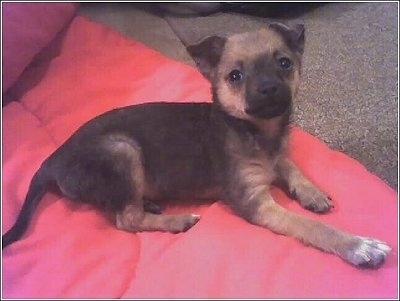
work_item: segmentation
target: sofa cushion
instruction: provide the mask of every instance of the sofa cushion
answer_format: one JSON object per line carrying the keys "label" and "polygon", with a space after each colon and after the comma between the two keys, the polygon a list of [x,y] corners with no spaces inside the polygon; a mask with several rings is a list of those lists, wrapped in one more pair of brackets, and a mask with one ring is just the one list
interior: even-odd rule
{"label": "sofa cushion", "polygon": [[77,4],[73,3],[20,3],[15,2],[11,3],[2,3],[2,23],[3,27],[2,46],[3,80],[2,78],[3,92],[7,91],[15,82],[24,70],[38,53],[55,38],[56,34],[70,21],[76,10]]}

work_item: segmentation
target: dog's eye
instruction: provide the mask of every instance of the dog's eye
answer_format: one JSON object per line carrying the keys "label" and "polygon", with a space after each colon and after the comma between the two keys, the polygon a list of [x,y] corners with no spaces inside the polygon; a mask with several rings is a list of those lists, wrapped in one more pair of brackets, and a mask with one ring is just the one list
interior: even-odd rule
{"label": "dog's eye", "polygon": [[279,64],[282,69],[287,70],[291,68],[292,67],[292,63],[291,60],[285,57],[279,59]]}
{"label": "dog's eye", "polygon": [[243,73],[240,71],[236,69],[230,72],[228,78],[229,76],[229,81],[233,82],[237,82],[241,80],[242,80],[243,76]]}

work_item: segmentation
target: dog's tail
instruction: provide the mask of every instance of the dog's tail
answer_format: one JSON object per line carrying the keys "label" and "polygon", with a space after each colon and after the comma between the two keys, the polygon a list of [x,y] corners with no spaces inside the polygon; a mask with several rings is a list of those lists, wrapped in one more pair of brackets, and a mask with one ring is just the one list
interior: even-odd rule
{"label": "dog's tail", "polygon": [[14,225],[2,237],[2,249],[15,242],[21,238],[26,231],[30,222],[34,212],[39,202],[45,193],[47,189],[48,184],[50,180],[49,176],[43,171],[43,168],[40,168],[35,174],[32,179],[24,202],[21,210]]}

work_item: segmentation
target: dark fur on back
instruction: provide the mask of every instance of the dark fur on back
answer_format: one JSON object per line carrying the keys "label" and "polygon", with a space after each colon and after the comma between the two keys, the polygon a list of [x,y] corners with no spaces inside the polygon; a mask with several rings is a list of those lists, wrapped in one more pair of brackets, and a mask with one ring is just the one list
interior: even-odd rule
{"label": "dark fur on back", "polygon": [[[134,148],[140,150],[142,163],[145,168],[145,178],[146,184],[145,197],[151,199],[182,198],[196,191],[200,192],[214,183],[214,174],[210,160],[210,149],[212,141],[210,135],[210,118],[211,104],[161,103],[153,103],[117,109],[98,117],[86,125],[73,136],[43,164],[54,170],[62,170],[62,173],[54,175],[57,181],[69,191],[74,190],[75,198],[99,205],[103,208],[115,211],[121,210],[133,197],[132,185],[129,174],[130,172],[129,159],[121,155],[121,150],[114,150],[119,141],[123,141]],[[70,153],[70,147],[73,143],[75,152]],[[156,122],[145,122],[149,120],[155,120]]]}

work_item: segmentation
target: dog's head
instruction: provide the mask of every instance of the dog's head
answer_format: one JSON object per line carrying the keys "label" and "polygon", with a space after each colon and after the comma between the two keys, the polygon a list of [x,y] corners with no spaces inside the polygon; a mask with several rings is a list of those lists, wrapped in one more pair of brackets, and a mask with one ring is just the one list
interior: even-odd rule
{"label": "dog's head", "polygon": [[292,27],[279,23],[273,23],[258,31],[234,35],[227,38],[214,36],[206,38],[197,44],[188,46],[187,49],[195,61],[201,73],[211,82],[214,98],[225,112],[240,119],[270,119],[291,111],[292,101],[298,90],[301,66],[301,62],[304,46],[304,25],[297,25]]}

